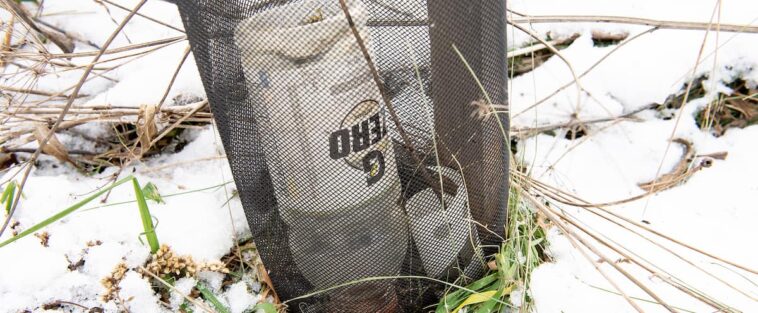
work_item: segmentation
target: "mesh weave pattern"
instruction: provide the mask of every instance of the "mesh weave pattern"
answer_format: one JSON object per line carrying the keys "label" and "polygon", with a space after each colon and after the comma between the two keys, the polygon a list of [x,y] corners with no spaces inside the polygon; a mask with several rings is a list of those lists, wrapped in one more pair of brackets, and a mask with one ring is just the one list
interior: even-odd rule
{"label": "mesh weave pattern", "polygon": [[[401,276],[425,276],[462,284],[484,274],[486,258],[499,244],[505,218],[508,193],[508,142],[501,129],[508,129],[506,114],[479,116],[489,99],[495,104],[506,104],[504,0],[346,0],[344,9],[338,0],[177,0],[259,253],[283,301],[368,277],[399,277],[358,282],[289,303],[291,312],[420,312],[444,293],[445,285],[422,279],[408,279]],[[480,83],[470,73],[464,58]]]}

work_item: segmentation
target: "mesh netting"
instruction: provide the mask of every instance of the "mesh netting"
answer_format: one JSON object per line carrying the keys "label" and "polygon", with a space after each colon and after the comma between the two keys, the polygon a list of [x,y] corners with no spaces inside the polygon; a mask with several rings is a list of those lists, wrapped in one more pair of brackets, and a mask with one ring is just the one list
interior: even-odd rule
{"label": "mesh netting", "polygon": [[462,284],[485,273],[487,257],[500,243],[507,206],[508,145],[502,131],[508,127],[506,114],[488,115],[487,96],[495,104],[506,103],[506,85],[504,4],[503,0],[347,0],[344,8],[338,0],[273,1],[235,0],[231,1],[187,0],[178,3],[258,250],[281,299],[287,300],[365,278],[394,277],[351,284],[289,303],[291,311],[314,312],[418,312],[439,299],[447,286],[430,280],[401,278],[405,276],[424,276]]}

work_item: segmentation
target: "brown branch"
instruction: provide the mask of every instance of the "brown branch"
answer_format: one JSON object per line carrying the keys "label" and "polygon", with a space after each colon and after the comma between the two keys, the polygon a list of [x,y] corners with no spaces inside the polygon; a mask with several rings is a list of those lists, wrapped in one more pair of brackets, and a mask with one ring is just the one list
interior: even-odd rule
{"label": "brown branch", "polygon": [[33,17],[30,16],[29,12],[18,3],[13,0],[2,0],[7,9],[22,20],[29,28],[49,39],[64,52],[69,53],[73,51],[74,47],[74,42],[64,35],[53,30],[40,28],[34,21]]}
{"label": "brown branch", "polygon": [[[64,98],[68,98],[69,95],[62,94],[33,89],[27,88],[16,88],[18,87],[0,85],[0,91],[6,91],[11,92],[28,94],[35,95],[52,97],[59,98],[57,97]],[[79,95],[79,98],[86,97],[89,95]]]}
{"label": "brown branch", "polygon": [[[148,42],[129,45],[107,50],[91,51],[75,53],[51,54],[49,55],[48,59],[51,59],[87,57],[100,55],[113,54],[127,51],[155,46],[174,43],[181,41],[186,40],[186,36],[178,36]],[[19,53],[14,56],[39,56],[39,54],[27,54]],[[9,0],[2,0],[5,1]]]}
{"label": "brown branch", "polygon": [[197,105],[197,107],[183,117],[178,120],[173,124],[166,129],[159,135],[154,139],[152,141],[150,144],[151,146],[155,144],[161,139],[167,135],[172,129],[176,127],[204,107],[208,104],[208,103],[207,99]]}
{"label": "brown branch", "polygon": [[522,128],[511,128],[511,135],[524,138],[536,134],[564,128],[571,128],[579,126],[583,126],[590,124],[609,122],[616,121],[622,119],[626,119],[643,111],[657,107],[659,104],[650,104],[648,105],[618,116],[583,121],[581,120],[576,120],[569,122],[560,124],[537,127],[532,128],[528,127]]}
{"label": "brown branch", "polygon": [[[37,150],[33,148],[10,148],[2,147],[0,150],[1,153],[27,153],[32,154]],[[69,150],[66,152],[70,155],[92,156],[101,154],[102,153],[84,150]],[[42,154],[48,154],[43,151]]]}
{"label": "brown branch", "polygon": [[160,111],[170,91],[173,86],[178,75],[189,55],[191,51],[191,46],[188,45],[185,50],[181,59],[162,97],[157,106],[158,110]]}
{"label": "brown branch", "polygon": [[[645,25],[663,29],[692,30],[707,30],[712,27],[712,23],[694,22],[672,21],[620,16],[602,16],[580,15],[524,15],[524,17],[509,19],[509,24],[550,23],[569,23],[584,22],[630,24],[639,25]],[[720,31],[725,32],[752,33],[758,33],[758,26],[727,24],[720,24]]]}

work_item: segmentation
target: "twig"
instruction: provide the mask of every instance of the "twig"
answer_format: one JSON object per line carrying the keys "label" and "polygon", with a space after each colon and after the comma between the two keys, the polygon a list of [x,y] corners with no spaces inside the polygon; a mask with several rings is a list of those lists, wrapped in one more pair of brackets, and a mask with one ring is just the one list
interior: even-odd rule
{"label": "twig", "polygon": [[[112,71],[122,66],[139,59],[149,54],[173,44],[180,42],[181,41],[173,41],[158,46],[145,51],[126,56],[122,56],[102,61],[92,62],[89,64],[91,65],[96,64],[108,62],[128,57],[134,56],[135,57],[124,62],[110,68],[106,70],[102,73],[96,73],[91,77],[87,78],[86,82],[90,82],[89,81],[99,77],[104,77],[105,73]],[[29,106],[37,106],[42,104],[48,101],[53,100],[53,97],[47,97],[49,98],[26,104]],[[72,86],[61,91],[55,95],[61,95],[69,91],[74,89],[77,85],[72,85]],[[86,68],[88,65],[86,66],[82,66]]]}
{"label": "twig", "polygon": [[511,128],[511,135],[522,137],[527,137],[533,134],[541,133],[564,128],[571,128],[591,124],[609,122],[628,118],[648,109],[652,109],[658,106],[657,104],[650,104],[627,113],[614,117],[594,119],[585,121],[573,121],[561,124],[544,126],[531,128],[530,127],[520,128]]}
{"label": "twig", "polygon": [[719,303],[700,291],[693,288],[682,283],[681,279],[669,273],[654,263],[644,258],[610,238],[596,231],[590,231],[587,226],[580,225],[579,219],[568,213],[560,214],[562,219],[583,232],[606,247],[619,254],[626,260],[630,261],[671,286],[678,289],[684,293],[718,310],[726,312],[733,312],[733,310],[725,304]]}
{"label": "twig", "polygon": [[[69,95],[62,94],[33,89],[27,88],[19,88],[11,86],[6,86],[0,85],[0,91],[4,91],[27,94],[44,96],[53,97],[68,98]],[[79,98],[86,97],[89,95],[79,95]]]}
{"label": "twig", "polygon": [[609,217],[599,213],[600,212],[606,212],[600,209],[587,208],[588,212],[622,228],[638,236],[648,242],[671,254],[672,255],[710,277],[718,281],[733,290],[749,298],[754,301],[758,301],[758,298],[755,297],[742,290],[741,290],[730,283],[697,265],[695,262],[691,261],[680,254],[660,243],[645,236],[625,225]]}
{"label": "twig", "polygon": [[572,65],[566,57],[554,46],[543,39],[537,34],[530,30],[526,28],[516,24],[512,24],[512,26],[518,29],[527,34],[531,37],[537,40],[548,48],[552,52],[562,60],[566,65],[574,78],[574,82],[577,86],[577,95],[576,112],[578,112],[580,107],[581,99],[581,92],[584,91],[590,94],[583,86],[580,81],[580,77],[576,73]]}
{"label": "twig", "polygon": [[[609,57],[621,48],[630,42],[646,34],[651,33],[659,28],[654,27],[647,30],[636,35],[621,42],[586,70],[579,76],[580,79],[584,77],[588,74]],[[545,97],[538,101],[521,111],[513,115],[512,118],[515,118],[524,113],[543,103],[575,83],[576,82],[572,80],[556,90],[551,94]]]}
{"label": "twig", "polygon": [[[513,24],[536,23],[571,23],[578,22],[613,23],[626,24],[645,25],[663,29],[694,30],[709,30],[711,23],[671,21],[642,18],[618,16],[603,16],[581,15],[524,15],[523,17],[512,19],[508,22]],[[758,33],[758,27],[746,25],[721,24],[721,31],[728,32],[751,33]]]}
{"label": "twig", "polygon": [[[339,0],[340,4],[348,22],[358,45],[362,52],[379,92],[392,119],[397,128],[398,132],[403,140],[405,148],[408,150],[411,156],[417,164],[424,164],[422,159],[418,155],[411,140],[408,136],[400,122],[397,114],[388,96],[384,85],[381,79],[364,42],[352,18],[345,0]],[[437,186],[426,170],[422,169],[420,172],[425,183],[432,188],[439,198],[444,202],[442,193],[455,194],[458,188],[454,182],[443,179],[445,185],[452,185],[448,188],[441,186]]]}
{"label": "twig", "polygon": [[178,126],[188,118],[208,104],[207,100],[200,102],[196,107],[196,108],[191,111],[167,128],[163,130],[161,134],[151,141],[150,146],[155,145],[158,141],[164,137],[174,128]]}
{"label": "twig", "polygon": [[[53,136],[62,123],[64,118],[78,96],[79,92],[93,69],[95,61],[97,62],[116,37],[141,7],[145,4],[147,0],[141,0],[130,13],[126,16],[122,22],[111,35],[90,64],[85,70],[77,85],[68,99],[66,106],[60,114],[47,135],[43,140],[39,142],[39,146],[36,151],[27,162],[27,167],[23,175],[19,188],[19,192],[22,192],[24,188],[35,162],[44,148],[44,147]],[[14,201],[10,211],[7,216],[0,230],[0,236],[4,233],[19,203],[19,196]],[[8,2],[12,0],[3,0]]]}
{"label": "twig", "polygon": [[[555,224],[566,236],[566,237],[573,247],[579,251],[582,255],[611,285],[615,289],[619,292],[619,293],[637,312],[644,313],[644,310],[636,304],[628,294],[622,290],[620,286],[606,273],[599,264],[590,258],[589,254],[585,250],[585,248],[582,248],[575,237],[578,236],[572,232],[565,225],[561,224]],[[598,257],[603,257],[598,255]],[[655,302],[653,303],[660,304]]]}
{"label": "twig", "polygon": [[[545,44],[540,43],[540,44],[533,45],[515,50],[507,52],[506,57],[510,59],[525,55],[548,48]],[[554,46],[563,45],[575,40],[581,35],[577,33],[569,37],[548,41],[548,43]]]}
{"label": "twig", "polygon": [[70,33],[65,30],[55,26],[35,16],[34,20],[35,22],[40,24],[48,28],[50,28],[64,35],[65,36],[75,40],[80,41],[89,45],[94,48],[98,49],[102,48],[100,46],[91,41]]}
{"label": "twig", "polygon": [[[628,272],[611,260],[596,248],[580,236],[579,236],[567,227],[562,228],[570,233],[571,233],[574,238],[591,251],[603,259],[607,263],[632,282],[671,312],[676,312],[673,308],[664,301],[654,292]],[[550,209],[545,206],[531,195],[527,192],[522,192],[522,195],[528,200],[533,203],[538,210],[539,210],[556,225],[561,225],[559,220]],[[592,237],[602,244],[604,242],[596,238]],[[570,223],[571,221],[563,219]],[[586,233],[586,231],[579,228],[581,230]],[[588,233],[591,237],[593,236]]]}
{"label": "twig", "polygon": [[160,111],[164,103],[167,98],[170,91],[173,86],[178,75],[189,55],[191,51],[191,46],[188,45],[185,49],[182,57],[163,95],[157,106],[157,110]]}
{"label": "twig", "polygon": [[160,171],[168,168],[180,166],[190,164],[196,164],[201,162],[208,161],[221,160],[226,159],[226,155],[217,155],[219,156],[208,157],[195,159],[167,164],[150,168],[148,167],[144,169],[139,171],[139,173],[144,174],[152,173]]}
{"label": "twig", "polygon": [[[621,294],[596,286],[589,284],[575,276],[575,278],[579,279],[582,283],[592,288],[602,291],[617,295],[621,295]],[[636,300],[652,304],[655,304],[660,305],[660,304],[650,300],[638,297],[633,297],[633,296],[629,298]],[[678,310],[690,313],[697,313],[697,312],[679,307],[674,306],[674,308],[678,309]]]}
{"label": "twig", "polygon": [[21,5],[13,0],[2,0],[8,10],[18,17],[31,29],[49,39],[64,52],[69,53],[73,51],[74,45],[70,39],[59,33],[40,28],[29,14]]}
{"label": "twig", "polygon": [[749,268],[731,261],[724,259],[676,239],[653,229],[645,225],[618,214],[613,211],[591,203],[575,195],[557,188],[535,179],[516,172],[512,172],[520,178],[529,180],[533,186],[546,190],[552,195],[551,199],[564,204],[582,208],[586,208],[590,207],[598,209],[604,212],[635,226],[688,249],[706,256],[718,261],[728,264],[758,276],[758,270]]}
{"label": "twig", "polygon": [[[658,178],[661,173],[666,158],[670,150],[679,125],[684,112],[684,109],[689,100],[690,92],[693,86],[698,66],[696,65],[693,68],[679,109],[669,139],[655,175],[650,192],[653,193],[657,192],[656,187]],[[713,26],[713,20],[717,12],[717,8],[721,7],[721,1],[719,0],[714,8],[709,24],[708,24],[701,43],[695,64],[700,64],[708,37]],[[642,218],[644,218],[646,214],[650,199],[648,198],[643,209]]]}
{"label": "twig", "polygon": [[[13,148],[1,147],[0,152],[5,153],[33,153],[37,150],[34,148]],[[67,150],[68,154],[77,155],[97,155],[98,153],[96,152],[84,150]],[[42,153],[45,154],[45,152]]]}
{"label": "twig", "polygon": [[[62,59],[86,57],[119,53],[132,50],[167,44],[175,43],[181,41],[186,40],[186,36],[177,36],[143,43],[133,44],[108,50],[90,51],[74,53],[51,54],[45,58],[47,59]],[[26,53],[15,53],[14,56],[25,57],[23,56],[33,57],[41,56],[38,54]],[[10,0],[2,0],[6,2]]]}
{"label": "twig", "polygon": [[[138,12],[136,15],[158,24],[164,26],[182,33],[186,32],[182,29],[161,21],[151,17]],[[101,1],[115,7],[126,11],[130,11],[130,9],[119,4],[108,0],[98,0],[96,1]]]}
{"label": "twig", "polygon": [[[0,52],[5,53],[10,52],[12,48],[11,46],[12,44],[13,34],[15,22],[15,16],[11,15],[8,22],[8,26],[6,27],[2,42],[0,48]],[[7,61],[4,57],[0,59],[0,66],[3,66]]]}

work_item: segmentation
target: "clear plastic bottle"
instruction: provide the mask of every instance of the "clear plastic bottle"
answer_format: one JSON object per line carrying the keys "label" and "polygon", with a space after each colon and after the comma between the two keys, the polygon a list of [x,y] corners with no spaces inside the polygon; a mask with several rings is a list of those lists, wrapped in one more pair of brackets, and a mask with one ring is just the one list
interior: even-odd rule
{"label": "clear plastic bottle", "polygon": [[[235,40],[240,52],[248,86],[261,100],[254,110],[255,123],[259,123],[267,162],[272,177],[280,215],[289,226],[289,244],[296,264],[304,276],[317,288],[325,288],[366,277],[397,275],[406,253],[409,227],[399,203],[401,189],[392,143],[387,133],[387,125],[380,93],[372,78],[338,1],[302,1],[267,10],[240,22],[236,29]],[[371,41],[365,29],[366,13],[360,1],[348,1],[352,18],[368,46]]]}

